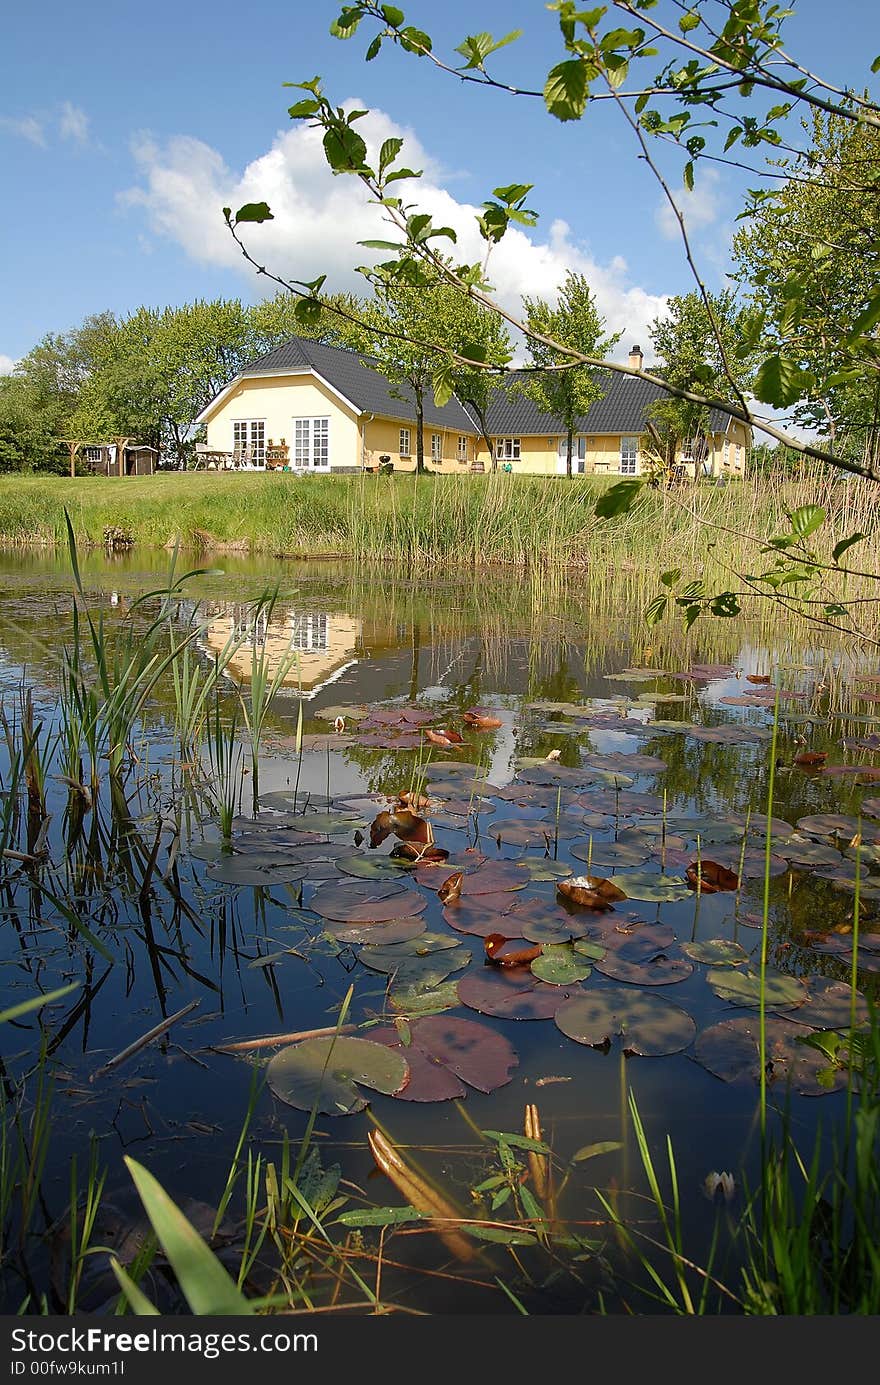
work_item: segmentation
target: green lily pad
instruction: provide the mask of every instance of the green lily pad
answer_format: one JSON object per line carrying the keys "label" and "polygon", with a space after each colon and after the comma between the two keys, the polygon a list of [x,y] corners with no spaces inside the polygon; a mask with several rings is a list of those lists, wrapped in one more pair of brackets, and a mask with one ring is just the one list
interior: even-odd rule
{"label": "green lily pad", "polygon": [[447,979],[452,973],[462,970],[470,963],[472,954],[469,949],[456,945],[457,940],[451,936],[426,933],[416,938],[394,945],[381,947],[369,944],[363,947],[358,959],[370,969],[391,975],[396,985],[406,987],[417,981],[435,987]]}
{"label": "green lily pad", "polygon": [[[760,1004],[760,973],[739,970],[726,967],[711,970],[707,975],[707,981],[716,995],[737,1005],[758,1008]],[[768,1008],[787,1010],[796,1008],[804,1003],[807,998],[807,988],[799,979],[768,969],[765,973],[765,1003]]]}
{"label": "green lily pad", "polygon": [[359,721],[369,716],[372,709],[363,704],[352,706],[333,706],[320,709],[314,712],[314,716],[318,719],[334,722],[339,716],[348,721]]}
{"label": "green lily pad", "polygon": [[576,859],[590,862],[594,866],[606,869],[616,869],[622,867],[637,867],[642,865],[650,858],[653,844],[646,842],[641,845],[616,842],[590,841],[573,844],[570,849],[570,854]]}
{"label": "green lily pad", "polygon": [[352,877],[375,880],[380,879],[387,880],[398,879],[417,864],[413,859],[388,855],[363,855],[342,856],[336,863],[341,872]]}
{"label": "green lily pad", "polygon": [[726,939],[712,939],[703,941],[687,942],[683,944],[683,950],[692,960],[718,967],[725,966],[735,966],[748,962],[748,955],[745,950],[739,943]]}
{"label": "green lily pad", "polygon": [[625,1052],[643,1056],[661,1056],[679,1052],[691,1043],[696,1032],[694,1021],[685,1011],[658,996],[614,987],[598,991],[590,990],[559,1007],[554,1016],[557,1027],[568,1037],[579,1043],[594,1047],[606,1046],[619,1034]]}
{"label": "green lily pad", "polygon": [[402,1089],[408,1080],[409,1070],[403,1055],[380,1044],[352,1036],[335,1035],[308,1039],[283,1049],[270,1060],[267,1069],[267,1080],[272,1091],[280,1100],[300,1110],[310,1111],[316,1106],[320,1114],[350,1114],[364,1109],[368,1103],[357,1088],[361,1086],[390,1095]]}
{"label": "green lily pad", "polygon": [[245,854],[233,854],[220,859],[207,867],[206,874],[212,881],[233,886],[247,886],[268,887],[300,881],[307,875],[307,866],[301,863],[289,865]]}
{"label": "green lily pad", "polygon": [[426,931],[426,922],[423,916],[409,916],[384,922],[353,924],[330,920],[322,920],[325,934],[340,943],[349,945],[362,944],[386,945],[404,941],[418,937]]}
{"label": "green lily pad", "polygon": [[606,949],[603,943],[587,939],[576,939],[573,944],[573,948],[576,953],[594,961],[600,960],[604,957]]}
{"label": "green lily pad", "polygon": [[431,985],[429,981],[417,979],[404,985],[394,984],[388,994],[388,1001],[392,1008],[402,1014],[413,1015],[435,1014],[458,1007],[461,1003],[458,992],[458,982],[446,981],[439,985]]}
{"label": "green lily pad", "polygon": [[541,980],[553,985],[570,985],[588,978],[592,969],[590,964],[576,954],[574,948],[570,943],[544,945],[542,954],[531,963],[531,972]]}
{"label": "green lily pad", "polygon": [[545,857],[525,855],[516,862],[518,868],[528,870],[530,879],[535,882],[545,882],[565,878],[571,873],[570,867],[566,865]]}
{"label": "green lily pad", "polygon": [[613,882],[624,891],[628,898],[644,902],[674,902],[691,897],[691,892],[687,887],[684,877],[644,871],[634,871],[617,874],[613,877]]}

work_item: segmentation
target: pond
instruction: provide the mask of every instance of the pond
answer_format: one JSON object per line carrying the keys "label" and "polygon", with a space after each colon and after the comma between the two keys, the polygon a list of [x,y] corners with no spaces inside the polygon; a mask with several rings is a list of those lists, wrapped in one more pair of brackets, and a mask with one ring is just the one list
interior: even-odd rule
{"label": "pond", "polygon": [[[825,1157],[852,1101],[846,1067],[808,1037],[864,1025],[880,967],[880,681],[875,654],[825,646],[771,614],[649,631],[640,617],[648,592],[642,575],[423,574],[225,558],[166,592],[169,556],[80,554],[78,598],[69,560],[44,554],[1,556],[0,677],[3,693],[2,1007],[70,986],[76,989],[3,1025],[4,1125],[14,1157],[3,1180],[3,1311],[113,1311],[119,1291],[105,1255],[72,1254],[92,1191],[104,1179],[91,1244],[111,1247],[163,1311],[188,1311],[154,1244],[124,1157],[152,1173],[213,1247],[249,1297],[281,1293],[293,1308],[383,1306],[436,1313],[591,1313],[656,1309],[643,1255],[674,1281],[645,1154],[670,1198],[670,1138],[686,1255],[704,1266],[715,1242],[718,1309],[737,1311],[743,1250],[735,1229],[760,1171],[760,971],[765,940],[767,1139],[788,1123],[809,1155],[818,1136]],[[153,1042],[124,1051],[174,1016]]]}

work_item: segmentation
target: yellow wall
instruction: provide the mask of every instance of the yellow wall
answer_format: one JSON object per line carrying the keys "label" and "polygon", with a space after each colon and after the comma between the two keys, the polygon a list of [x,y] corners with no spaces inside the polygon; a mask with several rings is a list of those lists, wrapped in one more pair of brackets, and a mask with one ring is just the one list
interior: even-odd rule
{"label": "yellow wall", "polygon": [[[558,436],[542,435],[521,438],[520,458],[512,460],[513,474],[554,475],[565,474],[565,457],[558,454]],[[618,474],[620,466],[620,435],[586,435],[586,455],[584,461],[584,474]],[[483,441],[479,440],[478,455],[487,471],[492,464]],[[575,438],[572,463],[574,472],[578,472],[577,443]],[[641,453],[636,464],[641,470]],[[499,460],[499,468],[504,462]]]}
{"label": "yellow wall", "polygon": [[330,417],[329,440],[330,466],[359,466],[361,448],[358,415],[320,382],[311,376],[269,377],[245,377],[224,400],[207,424],[207,447],[213,451],[233,452],[233,422],[237,420],[264,420],[266,443],[271,439],[278,443],[283,436],[291,448],[291,465],[293,460],[293,420],[298,417]]}
{"label": "yellow wall", "polygon": [[[346,613],[334,612],[327,615],[327,647],[300,651],[282,681],[284,686],[300,687],[310,693],[331,678],[334,673],[356,658],[363,629],[363,621]],[[265,650],[266,666],[270,679],[274,677],[283,661],[290,660],[292,629],[290,617],[298,613],[292,611],[275,617],[260,633],[261,639],[260,649]],[[221,654],[236,628],[236,609],[231,607],[226,611],[218,612],[208,624],[204,636],[208,650],[213,654]],[[252,670],[252,642],[246,637],[224,665],[238,681],[249,683]]]}
{"label": "yellow wall", "polygon": [[[367,418],[363,423],[365,442],[364,464],[370,467],[377,466],[381,455],[389,456],[395,471],[414,471],[416,464],[417,432],[414,421]],[[462,474],[467,472],[474,457],[475,439],[469,435],[467,461],[458,461],[458,429],[443,428],[426,422],[424,429],[424,449],[426,466],[435,471],[452,474]],[[411,456],[400,456],[400,428],[409,428]],[[441,458],[439,462],[432,458],[432,437],[435,433],[441,437]]]}

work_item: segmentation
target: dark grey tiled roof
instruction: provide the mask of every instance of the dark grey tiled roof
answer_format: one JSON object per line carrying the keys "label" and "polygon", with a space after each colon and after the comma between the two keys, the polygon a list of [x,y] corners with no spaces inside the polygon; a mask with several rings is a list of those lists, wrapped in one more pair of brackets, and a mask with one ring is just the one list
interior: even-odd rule
{"label": "dark grey tiled roof", "polygon": [[[599,382],[604,391],[603,397],[592,405],[585,415],[578,416],[575,430],[580,433],[607,434],[643,432],[645,416],[649,405],[662,394],[661,388],[648,382],[614,372],[599,372]],[[488,413],[490,429],[494,434],[549,435],[560,433],[559,419],[542,412],[522,391],[521,385],[529,378],[526,374],[516,374],[498,390]]]}
{"label": "dark grey tiled roof", "polygon": [[[411,390],[405,385],[392,387],[378,369],[372,367],[355,352],[302,338],[292,338],[282,346],[255,361],[242,372],[243,376],[267,373],[313,369],[355,406],[364,412],[411,421],[415,420],[415,404]],[[455,397],[439,408],[435,402],[432,391],[428,390],[423,404],[426,423],[472,433],[476,430],[473,421]]]}
{"label": "dark grey tiled roof", "polygon": [[[414,399],[408,386],[391,387],[380,370],[351,350],[295,337],[252,363],[242,372],[243,376],[314,369],[358,409],[381,416],[415,421]],[[644,432],[647,409],[663,392],[659,385],[610,371],[596,372],[605,394],[576,423],[576,432],[590,434],[638,434]],[[528,374],[513,372],[494,392],[486,415],[490,436],[516,435],[523,436],[560,435],[560,419],[539,409],[521,390]],[[473,434],[480,432],[474,415],[455,398],[438,408],[430,391],[425,401],[425,422]],[[724,432],[730,419],[718,409],[710,410],[711,431]]]}

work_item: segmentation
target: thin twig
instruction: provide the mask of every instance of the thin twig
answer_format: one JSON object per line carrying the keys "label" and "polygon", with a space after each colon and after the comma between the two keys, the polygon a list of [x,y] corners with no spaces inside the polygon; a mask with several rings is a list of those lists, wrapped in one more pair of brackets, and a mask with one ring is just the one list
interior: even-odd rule
{"label": "thin twig", "polygon": [[99,1077],[116,1068],[151,1042],[165,1033],[179,1020],[197,1008],[202,1001],[196,998],[171,1016],[165,1019],[135,1041],[90,1075],[89,1081],[93,1082]]}

